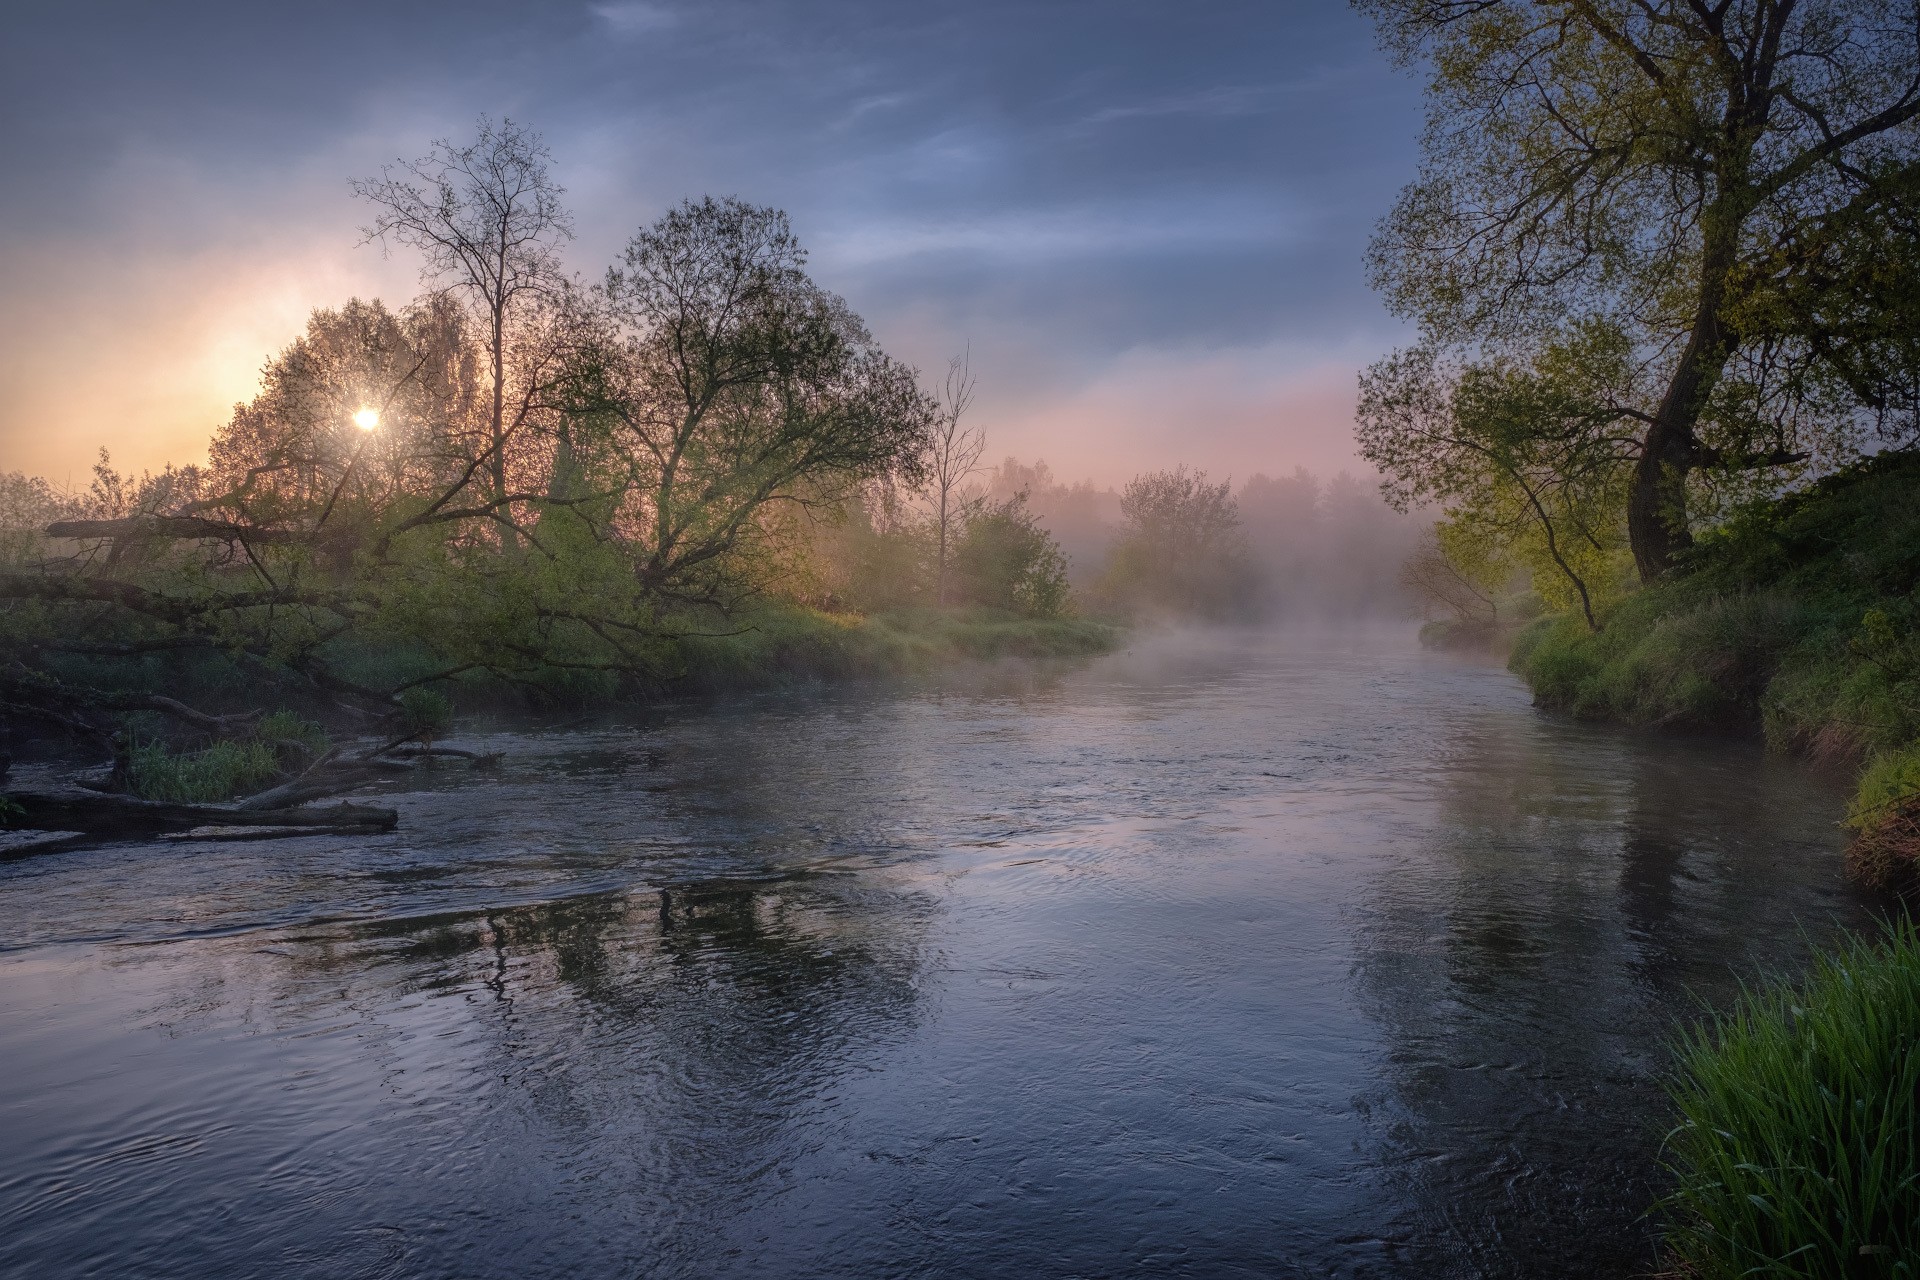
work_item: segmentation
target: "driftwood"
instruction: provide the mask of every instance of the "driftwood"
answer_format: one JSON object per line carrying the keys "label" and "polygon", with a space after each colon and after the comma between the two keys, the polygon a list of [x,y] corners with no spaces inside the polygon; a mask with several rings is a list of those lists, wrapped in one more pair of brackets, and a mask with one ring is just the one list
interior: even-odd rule
{"label": "driftwood", "polygon": [[398,822],[396,810],[345,803],[329,807],[282,807],[243,809],[237,806],[172,803],[88,791],[76,787],[42,792],[12,791],[6,792],[8,827],[73,832],[94,836],[137,838],[208,827],[260,827],[309,829],[315,833],[379,831],[391,830]]}

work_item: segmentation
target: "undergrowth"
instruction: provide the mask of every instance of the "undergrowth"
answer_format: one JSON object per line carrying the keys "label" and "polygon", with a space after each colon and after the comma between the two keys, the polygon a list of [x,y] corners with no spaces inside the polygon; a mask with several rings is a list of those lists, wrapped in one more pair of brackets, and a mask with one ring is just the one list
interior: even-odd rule
{"label": "undergrowth", "polygon": [[214,803],[261,790],[276,780],[281,772],[279,754],[272,743],[256,740],[221,741],[197,751],[174,752],[161,742],[138,743],[128,752],[127,775],[129,790],[140,798],[181,803]]}

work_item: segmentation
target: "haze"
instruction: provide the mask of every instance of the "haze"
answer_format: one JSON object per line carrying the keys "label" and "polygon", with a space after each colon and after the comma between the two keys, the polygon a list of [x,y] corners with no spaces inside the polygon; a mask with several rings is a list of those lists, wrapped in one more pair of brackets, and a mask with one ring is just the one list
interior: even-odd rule
{"label": "haze", "polygon": [[100,445],[133,470],[202,458],[210,429],[255,389],[261,364],[296,336],[310,309],[360,295],[402,302],[417,290],[415,263],[357,243],[368,212],[350,197],[348,180],[470,129],[482,112],[522,120],[545,134],[581,230],[568,264],[594,278],[636,227],[686,195],[729,194],[789,209],[820,282],[846,296],[887,348],[931,373],[970,343],[991,456],[1046,457],[1058,475],[1116,485],[1140,469],[1182,461],[1224,475],[1352,468],[1353,376],[1400,335],[1362,280],[1363,241],[1414,166],[1419,84],[1389,68],[1367,23],[1340,4],[1076,4],[927,7],[816,0],[806,3],[650,4],[61,5],[16,15],[0,57],[7,171],[31,177],[0,188],[0,459],[59,483],[83,478]]}

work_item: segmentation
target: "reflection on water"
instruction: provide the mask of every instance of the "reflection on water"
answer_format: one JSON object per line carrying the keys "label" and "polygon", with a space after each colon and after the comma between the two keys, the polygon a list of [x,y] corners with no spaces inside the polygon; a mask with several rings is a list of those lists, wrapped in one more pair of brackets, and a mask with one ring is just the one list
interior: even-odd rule
{"label": "reflection on water", "polygon": [[1661,1039],[1676,1017],[1866,911],[1840,881],[1836,792],[1794,767],[1727,743],[1660,740],[1541,718],[1505,673],[1418,654],[1398,640],[1219,637],[1148,643],[1079,671],[957,678],[936,689],[783,694],[592,732],[498,736],[510,763],[497,781],[448,771],[430,789],[394,795],[402,829],[370,839],[103,849],[0,866],[0,1273],[174,1276],[1629,1275],[1648,1266]]}

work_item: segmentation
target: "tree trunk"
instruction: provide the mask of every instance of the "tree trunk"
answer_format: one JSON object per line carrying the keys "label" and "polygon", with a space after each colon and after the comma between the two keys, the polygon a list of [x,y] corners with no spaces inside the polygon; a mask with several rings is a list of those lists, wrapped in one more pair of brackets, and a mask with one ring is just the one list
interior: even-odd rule
{"label": "tree trunk", "polygon": [[1695,426],[1739,338],[1721,318],[1729,254],[1709,253],[1704,269],[1701,295],[1691,334],[1647,432],[1634,474],[1628,501],[1627,520],[1630,544],[1642,583],[1651,582],[1670,572],[1680,554],[1692,546],[1687,510],[1687,479],[1697,452]]}
{"label": "tree trunk", "polygon": [[947,490],[943,483],[939,505],[936,571],[936,605],[943,608],[946,604],[947,544],[948,533]]}

